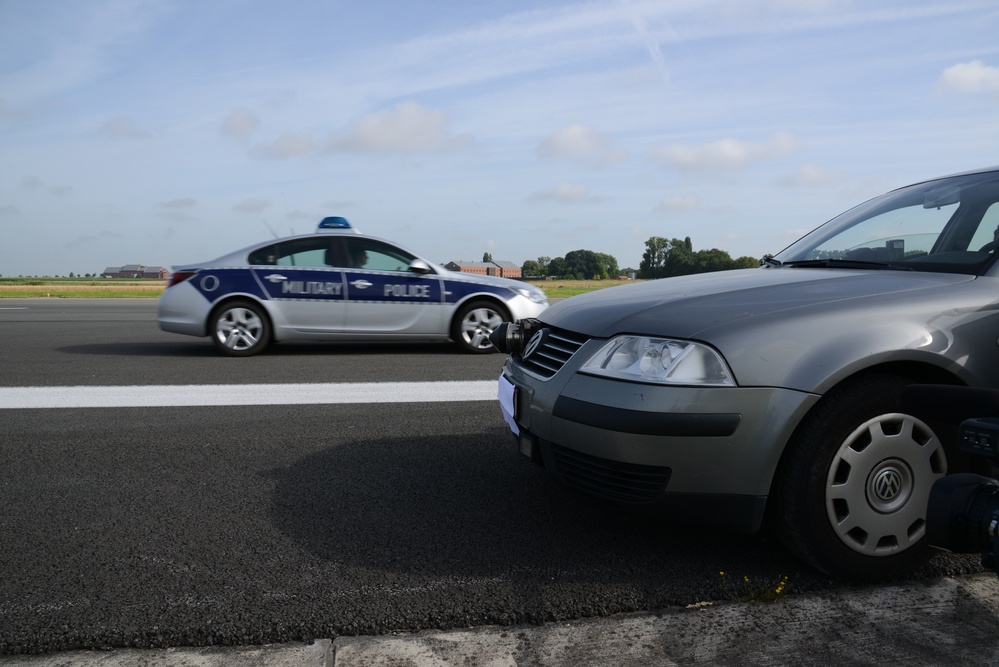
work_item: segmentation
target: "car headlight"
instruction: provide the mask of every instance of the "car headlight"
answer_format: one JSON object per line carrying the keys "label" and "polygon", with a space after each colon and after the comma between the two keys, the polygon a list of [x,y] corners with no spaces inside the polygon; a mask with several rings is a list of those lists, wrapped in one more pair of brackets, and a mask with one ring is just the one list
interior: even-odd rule
{"label": "car headlight", "polygon": [[690,341],[623,335],[610,340],[586,361],[579,372],[634,381],[674,385],[735,386],[731,371],[718,352],[705,345]]}
{"label": "car headlight", "polygon": [[532,287],[520,287],[515,289],[516,292],[532,301],[533,302],[541,304],[547,303],[547,296],[540,288]]}

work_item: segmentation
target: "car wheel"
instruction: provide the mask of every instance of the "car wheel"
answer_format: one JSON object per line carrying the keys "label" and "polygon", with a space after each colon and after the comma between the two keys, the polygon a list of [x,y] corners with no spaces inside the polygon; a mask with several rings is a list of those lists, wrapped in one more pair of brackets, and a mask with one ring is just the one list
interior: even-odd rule
{"label": "car wheel", "polygon": [[489,340],[489,336],[503,321],[509,321],[509,316],[496,305],[482,301],[465,304],[455,316],[452,325],[451,337],[463,351],[471,353],[489,353],[497,351]]}
{"label": "car wheel", "polygon": [[209,326],[213,342],[218,350],[229,356],[250,356],[260,352],[269,344],[271,335],[269,322],[261,307],[251,301],[241,300],[226,303],[214,312]]}
{"label": "car wheel", "polygon": [[874,580],[903,576],[926,561],[931,553],[925,537],[927,502],[933,482],[946,474],[947,463],[943,445],[930,428],[915,417],[900,412],[900,392],[911,381],[892,375],[871,375],[848,382],[829,393],[811,412],[792,439],[780,473],[778,502],[782,539],[799,556],[822,571],[843,579]]}

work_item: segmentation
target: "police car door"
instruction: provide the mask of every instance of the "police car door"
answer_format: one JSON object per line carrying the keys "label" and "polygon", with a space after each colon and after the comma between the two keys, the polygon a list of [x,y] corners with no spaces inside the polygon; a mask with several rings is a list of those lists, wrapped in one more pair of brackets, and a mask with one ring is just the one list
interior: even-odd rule
{"label": "police car door", "polygon": [[347,294],[347,311],[344,329],[358,333],[419,335],[424,334],[441,334],[446,325],[443,317],[441,280],[435,273],[421,274],[409,270],[409,264],[416,258],[408,252],[386,243],[370,239],[346,238],[348,260],[352,268],[344,269]]}
{"label": "police car door", "polygon": [[343,270],[333,267],[337,263],[333,258],[334,241],[332,236],[315,236],[280,241],[255,251],[249,257],[252,272],[272,303],[272,311],[275,315],[275,327],[302,333],[313,333],[320,335],[341,330],[346,308]]}

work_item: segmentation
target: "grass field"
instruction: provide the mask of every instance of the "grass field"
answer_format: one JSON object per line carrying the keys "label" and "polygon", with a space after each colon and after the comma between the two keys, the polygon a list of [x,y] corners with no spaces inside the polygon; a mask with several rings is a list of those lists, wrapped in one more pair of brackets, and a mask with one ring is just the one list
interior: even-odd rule
{"label": "grass field", "polygon": [[550,299],[559,298],[565,298],[592,291],[637,282],[633,280],[620,280],[610,279],[608,280],[534,280],[526,281],[541,288]]}
{"label": "grass field", "polygon": [[129,280],[125,279],[71,278],[0,278],[0,298],[119,298],[158,297],[163,291],[166,281],[154,279],[141,279]]}
{"label": "grass field", "polygon": [[[161,295],[165,286],[165,281],[153,279],[135,279],[63,278],[0,278],[0,298],[155,298]],[[529,282],[542,288],[549,298],[566,298],[587,292],[636,281],[614,280],[543,280]]]}

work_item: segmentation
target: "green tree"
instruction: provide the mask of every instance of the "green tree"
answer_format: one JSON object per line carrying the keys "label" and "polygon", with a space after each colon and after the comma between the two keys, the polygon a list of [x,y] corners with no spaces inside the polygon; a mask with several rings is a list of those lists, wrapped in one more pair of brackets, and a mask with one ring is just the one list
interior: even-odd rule
{"label": "green tree", "polygon": [[682,241],[675,238],[670,240],[669,247],[665,263],[665,276],[677,276],[697,272],[695,254],[692,248],[692,242],[689,236]]}
{"label": "green tree", "polygon": [[639,269],[639,277],[646,279],[655,279],[665,277],[665,267],[668,256],[670,246],[670,242],[664,237],[651,237],[645,242],[646,248],[641,261]]}
{"label": "green tree", "polygon": [[540,264],[534,260],[526,260],[522,266],[522,275],[526,277],[531,276],[542,276],[543,274]]}
{"label": "green tree", "polygon": [[483,255],[483,259],[481,260],[485,263],[486,262],[491,262],[493,261],[491,253],[487,252],[486,251]]}
{"label": "green tree", "polygon": [[597,256],[602,268],[602,274],[604,278],[614,278],[621,274],[616,258],[610,255],[602,253],[597,253]]}

